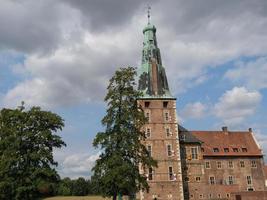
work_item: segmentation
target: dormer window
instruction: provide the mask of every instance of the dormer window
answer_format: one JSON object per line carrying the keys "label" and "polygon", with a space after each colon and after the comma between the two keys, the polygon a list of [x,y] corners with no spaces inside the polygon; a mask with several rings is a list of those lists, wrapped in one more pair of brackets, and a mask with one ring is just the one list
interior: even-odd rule
{"label": "dormer window", "polygon": [[233,148],[233,152],[238,152],[238,148]]}
{"label": "dormer window", "polygon": [[227,153],[229,152],[229,148],[224,148],[224,152]]}
{"label": "dormer window", "polygon": [[247,152],[247,148],[242,148],[242,152]]}
{"label": "dormer window", "polygon": [[186,136],[185,135],[181,135],[180,137],[181,141],[185,141],[186,140]]}
{"label": "dormer window", "polygon": [[217,148],[213,148],[213,152],[216,152],[214,153],[219,152],[219,149]]}

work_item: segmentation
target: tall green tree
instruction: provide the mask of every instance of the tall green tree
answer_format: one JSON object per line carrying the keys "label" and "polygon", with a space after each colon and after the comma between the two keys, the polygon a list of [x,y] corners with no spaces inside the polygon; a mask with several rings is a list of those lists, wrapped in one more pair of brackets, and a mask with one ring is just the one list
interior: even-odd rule
{"label": "tall green tree", "polygon": [[145,137],[144,132],[140,130],[145,123],[146,119],[142,110],[137,103],[137,99],[141,97],[142,93],[135,89],[135,80],[134,80],[136,73],[135,68],[129,67],[127,68],[122,68],[114,73],[116,74],[110,79],[110,81],[107,94],[105,98],[108,107],[105,116],[102,120],[102,123],[105,127],[105,131],[97,133],[93,143],[94,147],[100,147],[103,152],[93,168],[94,174],[94,180],[97,180],[100,191],[103,196],[112,196],[114,200],[117,198],[118,194],[125,195],[129,195],[134,194],[141,189],[149,189],[149,187],[146,179],[143,175],[139,174],[139,165],[148,166],[146,167],[156,166],[156,162],[151,156],[141,141]]}
{"label": "tall green tree", "polygon": [[15,109],[2,109],[0,112],[0,199],[15,199],[22,200],[35,199],[38,195],[45,194],[50,194],[54,193],[55,183],[60,179],[56,171],[53,167],[57,165],[53,158],[53,148],[60,148],[65,145],[60,136],[53,134],[64,127],[63,119],[59,116],[51,112],[41,110],[39,107],[33,107],[27,111],[23,105]]}
{"label": "tall green tree", "polygon": [[73,184],[73,188],[72,195],[75,196],[84,196],[88,194],[88,182],[82,177],[77,178],[79,179],[72,181],[74,182]]}

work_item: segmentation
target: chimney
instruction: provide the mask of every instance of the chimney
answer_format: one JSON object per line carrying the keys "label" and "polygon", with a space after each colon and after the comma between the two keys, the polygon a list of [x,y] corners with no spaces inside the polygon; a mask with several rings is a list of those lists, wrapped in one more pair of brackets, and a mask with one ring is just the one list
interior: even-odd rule
{"label": "chimney", "polygon": [[228,128],[229,127],[225,126],[223,128],[222,126],[222,131],[226,134],[228,134]]}
{"label": "chimney", "polygon": [[252,128],[249,128],[248,130],[251,134],[252,132]]}

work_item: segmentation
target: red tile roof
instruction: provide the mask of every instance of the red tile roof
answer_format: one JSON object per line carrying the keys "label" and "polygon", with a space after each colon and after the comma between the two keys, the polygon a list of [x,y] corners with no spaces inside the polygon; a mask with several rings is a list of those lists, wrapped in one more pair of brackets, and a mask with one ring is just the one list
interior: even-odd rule
{"label": "red tile roof", "polygon": [[[262,152],[260,148],[257,144],[255,140],[252,132],[246,131],[248,132],[242,131],[244,132],[220,131],[190,131],[195,137],[203,142],[202,146],[202,150],[203,156],[263,156]],[[228,153],[227,151],[227,147],[229,151]],[[237,148],[237,150],[235,149],[233,148]]]}

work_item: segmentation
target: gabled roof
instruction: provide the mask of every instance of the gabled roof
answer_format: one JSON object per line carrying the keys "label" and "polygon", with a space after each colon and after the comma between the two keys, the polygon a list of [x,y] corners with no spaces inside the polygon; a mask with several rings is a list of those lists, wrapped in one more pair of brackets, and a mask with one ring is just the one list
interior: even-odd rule
{"label": "gabled roof", "polygon": [[250,131],[235,131],[235,132],[226,130],[228,131],[190,131],[195,137],[203,142],[202,146],[202,150],[203,156],[263,156],[262,152],[255,139],[252,132]]}
{"label": "gabled roof", "polygon": [[179,133],[179,138],[181,143],[197,143],[201,144],[202,142],[198,139],[189,131],[182,126],[180,125],[178,125]]}

